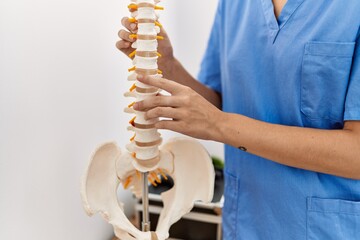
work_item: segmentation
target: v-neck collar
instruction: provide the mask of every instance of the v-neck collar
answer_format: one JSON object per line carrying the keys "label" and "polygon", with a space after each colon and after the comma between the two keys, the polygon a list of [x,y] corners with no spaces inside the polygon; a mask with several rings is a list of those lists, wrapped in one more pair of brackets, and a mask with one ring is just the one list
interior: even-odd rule
{"label": "v-neck collar", "polygon": [[281,28],[282,29],[292,15],[304,1],[305,0],[287,0],[287,2],[284,6],[278,18],[276,18],[274,11],[274,6],[272,0],[261,0],[265,17],[268,25],[270,29],[278,32]]}

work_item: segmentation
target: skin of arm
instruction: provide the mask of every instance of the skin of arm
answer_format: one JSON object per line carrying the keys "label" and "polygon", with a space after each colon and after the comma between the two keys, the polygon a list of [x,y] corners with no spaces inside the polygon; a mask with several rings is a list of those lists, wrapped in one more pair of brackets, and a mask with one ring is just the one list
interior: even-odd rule
{"label": "skin of arm", "polygon": [[218,132],[213,135],[219,141],[236,147],[243,146],[251,153],[288,166],[354,179],[360,179],[360,121],[351,121],[345,122],[344,128],[340,130],[325,130],[286,126],[262,122],[240,115],[226,113],[219,122],[217,127]]}
{"label": "skin of arm", "polygon": [[[161,78],[157,78],[138,76],[138,80],[146,84],[168,91],[172,96],[156,96],[135,104],[134,109],[140,111],[146,111],[146,118],[151,119],[160,117],[167,119],[156,122],[156,128],[172,130],[196,138],[221,142],[278,163],[293,167],[354,179],[360,180],[360,121],[347,121],[342,130],[325,130],[286,126],[258,121],[239,114],[226,113],[219,110],[221,106],[221,96],[209,88],[196,81],[173,56],[172,48],[165,31],[162,31],[166,41],[159,44],[160,51],[162,51],[163,57],[159,64],[168,78],[177,79],[176,82]],[[129,42],[133,41],[126,30],[120,30],[119,35],[122,40],[117,43],[117,47],[126,54],[132,51]],[[125,17],[122,22],[127,29],[132,28]]]}

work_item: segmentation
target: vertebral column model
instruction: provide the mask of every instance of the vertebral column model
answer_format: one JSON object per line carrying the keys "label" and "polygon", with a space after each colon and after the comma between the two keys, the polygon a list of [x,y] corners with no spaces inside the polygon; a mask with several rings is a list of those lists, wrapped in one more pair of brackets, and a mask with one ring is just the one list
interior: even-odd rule
{"label": "vertebral column model", "polygon": [[[158,69],[157,60],[160,55],[157,51],[158,41],[162,39],[158,34],[160,30],[160,25],[157,21],[158,17],[155,10],[163,9],[155,5],[160,1],[148,0],[133,0],[129,6],[132,16],[130,20],[138,25],[138,32],[130,37],[137,38],[132,47],[136,50],[129,55],[133,60],[134,67],[129,70],[134,72],[127,79],[135,82],[125,96],[135,98],[135,102],[125,108],[125,112],[137,115],[130,120],[128,130],[133,131],[134,135],[126,147],[128,151],[124,152],[113,142],[107,142],[98,147],[93,154],[83,179],[81,192],[84,207],[89,216],[99,212],[106,221],[113,225],[116,236],[121,240],[164,240],[168,238],[170,227],[193,208],[195,201],[210,202],[213,196],[214,184],[214,169],[208,153],[197,141],[189,138],[173,138],[160,147],[162,140],[160,135],[154,126],[158,119],[147,121],[144,117],[145,112],[135,111],[132,107],[134,103],[158,94],[160,90],[137,81],[137,75],[147,75],[162,78],[161,73]],[[163,208],[159,217],[155,232],[150,232],[147,211],[148,180],[155,186],[161,183],[161,176],[165,181],[169,176],[173,179],[174,185],[171,189],[161,194]],[[144,208],[143,213],[143,231],[138,230],[128,219],[124,213],[122,203],[118,201],[117,192],[119,184],[123,185],[125,189],[129,189],[138,198],[143,197]]]}
{"label": "vertebral column model", "polygon": [[[156,6],[153,1],[138,1],[137,4],[130,4],[129,8],[132,13],[133,17],[130,21],[138,24],[137,34],[133,34],[129,37],[137,39],[132,45],[135,50],[129,57],[134,57],[133,62],[134,67],[128,70],[136,72],[129,77],[129,80],[136,81],[125,96],[135,97],[137,101],[141,101],[147,98],[158,94],[159,89],[141,83],[135,80],[138,75],[161,77],[161,71],[158,69],[157,60],[160,55],[157,51],[158,41],[163,38],[157,35],[160,31],[160,25],[157,21],[158,18],[155,11],[162,8]],[[145,112],[132,111],[133,102],[125,111],[131,113],[135,112],[136,116],[130,121],[131,126],[128,130],[135,131],[134,135],[130,140],[131,143],[127,146],[127,150],[131,152],[134,159],[134,164],[135,168],[141,171],[142,185],[142,194],[143,210],[142,231],[150,231],[148,191],[148,179],[154,186],[161,182],[159,174],[167,179],[163,169],[157,168],[160,157],[159,146],[162,141],[160,135],[154,125],[158,119],[154,119],[150,121],[144,119]],[[124,186],[125,190],[132,180],[131,176],[126,179]],[[152,171],[149,176],[149,171]]]}
{"label": "vertebral column model", "polygon": [[[157,60],[160,55],[157,51],[158,41],[163,38],[157,34],[160,32],[160,25],[157,21],[158,18],[155,10],[163,8],[156,6],[154,0],[138,0],[137,3],[130,4],[129,8],[132,14],[131,22],[137,23],[138,27],[137,34],[132,34],[130,37],[137,39],[132,45],[135,50],[129,57],[134,57],[133,62],[134,67],[128,70],[135,72],[127,78],[131,81],[136,81],[125,96],[136,98],[136,102],[141,101],[147,98],[158,94],[159,89],[146,85],[136,80],[137,75],[143,75],[157,77],[162,77],[161,72],[158,68]],[[160,135],[154,125],[159,119],[153,119],[149,121],[144,119],[145,112],[135,111],[131,108],[135,102],[132,102],[125,111],[129,113],[136,113],[135,117],[131,119],[129,130],[134,131],[134,136],[130,139],[130,143],[127,147],[128,151],[132,152],[136,167],[142,172],[154,171],[148,176],[153,185],[160,181],[159,174],[165,175],[161,168],[154,172],[157,165],[160,160],[159,146],[162,141]],[[127,179],[126,183],[128,183],[133,179]]]}

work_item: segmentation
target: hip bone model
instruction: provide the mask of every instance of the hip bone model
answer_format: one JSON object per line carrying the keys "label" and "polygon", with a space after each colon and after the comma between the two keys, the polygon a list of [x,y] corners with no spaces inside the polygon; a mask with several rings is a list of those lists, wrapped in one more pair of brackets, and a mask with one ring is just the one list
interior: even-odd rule
{"label": "hip bone model", "polygon": [[[149,240],[161,240],[169,238],[169,228],[193,208],[195,201],[210,202],[213,196],[214,184],[214,171],[211,159],[206,151],[197,141],[186,138],[173,138],[161,147],[162,139],[154,125],[158,119],[148,121],[144,119],[144,112],[135,111],[130,103],[124,112],[137,115],[130,122],[128,130],[134,132],[134,136],[130,139],[130,143],[126,147],[127,151],[122,152],[116,144],[111,142],[101,145],[93,154],[82,183],[82,196],[83,204],[89,216],[99,212],[105,220],[113,225],[116,236],[122,240],[134,239]],[[156,10],[163,10],[157,4],[161,0],[133,0],[129,7],[132,17],[130,21],[138,24],[138,33],[131,36],[137,40],[131,45],[136,50],[129,55],[133,60],[134,67],[128,70],[133,72],[127,79],[135,83],[124,96],[135,98],[134,103],[158,94],[160,90],[137,81],[137,74],[162,77],[161,72],[158,68],[157,59],[162,56],[157,52],[158,42],[162,37],[157,35],[161,32]],[[148,186],[149,182],[155,186],[161,183],[161,179],[166,180],[169,176],[173,179],[174,185],[171,189],[161,194],[163,206],[155,232],[150,232],[150,227],[148,203]],[[143,207],[142,216],[142,231],[138,230],[126,217],[123,210],[124,206],[118,201],[117,190],[120,182],[125,189],[130,189],[137,198],[142,198]]]}

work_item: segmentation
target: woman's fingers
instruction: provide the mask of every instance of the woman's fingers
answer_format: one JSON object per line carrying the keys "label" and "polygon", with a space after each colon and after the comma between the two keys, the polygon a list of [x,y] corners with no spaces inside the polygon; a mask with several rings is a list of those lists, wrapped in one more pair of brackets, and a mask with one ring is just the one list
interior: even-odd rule
{"label": "woman's fingers", "polygon": [[145,111],[158,107],[178,107],[182,105],[181,100],[181,98],[173,96],[153,96],[155,97],[150,97],[142,101],[136,103],[133,107],[135,110],[140,111]]}
{"label": "woman's fingers", "polygon": [[131,43],[123,40],[121,40],[116,43],[116,47],[120,50],[123,50],[129,48],[131,45]]}
{"label": "woman's fingers", "polygon": [[173,81],[167,80],[168,79],[154,77],[138,75],[137,78],[139,81],[145,84],[153,86],[161,89],[173,94],[180,91],[186,87],[180,84]]}
{"label": "woman's fingers", "polygon": [[124,30],[120,30],[118,34],[118,36],[123,40],[121,40],[116,43],[116,47],[127,55],[128,55],[135,50],[131,47],[131,44],[136,40],[132,38],[131,39],[130,33]]}
{"label": "woman's fingers", "polygon": [[131,48],[131,43],[127,41],[121,40],[116,43],[116,47],[125,54],[128,55],[136,49]]}
{"label": "woman's fingers", "polygon": [[116,47],[120,50],[127,55],[134,51],[134,49],[130,47],[132,43],[135,42],[136,39],[132,38],[131,35],[132,34],[137,32],[137,25],[136,23],[132,23],[130,22],[128,17],[124,17],[121,21],[122,25],[129,31],[123,30],[123,29],[118,32],[118,36],[122,39],[116,43]]}
{"label": "woman's fingers", "polygon": [[174,108],[170,107],[156,107],[146,112],[145,117],[147,120],[161,117],[163,118],[180,119],[182,115],[179,109]]}
{"label": "woman's fingers", "polygon": [[133,41],[137,40],[131,37],[131,33],[128,32],[122,29],[122,31],[121,29],[118,33],[118,36],[123,40],[130,42],[135,42]]}
{"label": "woman's fingers", "polygon": [[132,22],[130,22],[128,17],[123,17],[125,18],[122,18],[121,22],[124,27],[131,32],[134,33],[137,31],[137,24]]}
{"label": "woman's fingers", "polygon": [[158,129],[162,129],[169,130],[181,133],[184,132],[183,126],[182,125],[180,121],[168,120],[161,120],[155,124],[155,127]]}

